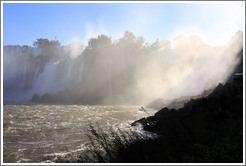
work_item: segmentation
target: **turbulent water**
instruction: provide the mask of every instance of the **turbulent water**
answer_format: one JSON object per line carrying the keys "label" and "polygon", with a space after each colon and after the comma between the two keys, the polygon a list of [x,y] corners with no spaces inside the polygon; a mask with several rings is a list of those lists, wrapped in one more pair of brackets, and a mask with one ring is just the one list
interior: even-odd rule
{"label": "turbulent water", "polygon": [[[47,162],[47,156],[55,158],[55,156],[82,150],[88,139],[85,135],[88,132],[89,124],[98,124],[106,133],[110,127],[123,129],[123,130],[131,128],[130,123],[148,115],[147,113],[139,110],[140,106],[94,106],[72,105],[4,105],[3,110],[3,163],[18,162]],[[150,114],[154,114],[156,110],[148,110]]]}
{"label": "turbulent water", "polygon": [[[243,32],[237,32],[226,45],[216,47],[207,45],[197,36],[186,37],[182,35],[175,38],[173,43],[175,47],[171,48],[171,42],[165,40],[157,41],[151,45],[145,44],[143,39],[130,32],[126,32],[123,38],[113,42],[110,37],[103,35],[91,39],[86,46],[75,44],[62,47],[58,41],[50,41],[46,39],[38,39],[34,47],[24,46],[3,46],[3,100],[4,104],[28,101],[43,103],[83,104],[114,105],[118,104],[125,105],[144,105],[157,99],[170,100],[177,99],[183,96],[197,96],[205,90],[214,88],[219,83],[223,83],[229,79],[237,66],[243,58]],[[149,114],[139,110],[140,106],[93,106],[71,105],[5,105],[3,109],[3,162],[45,162],[48,156],[53,156],[83,149],[85,144],[88,140],[86,134],[90,123],[94,124],[98,123],[102,130],[107,132],[110,127],[125,129],[129,129],[132,122]]]}

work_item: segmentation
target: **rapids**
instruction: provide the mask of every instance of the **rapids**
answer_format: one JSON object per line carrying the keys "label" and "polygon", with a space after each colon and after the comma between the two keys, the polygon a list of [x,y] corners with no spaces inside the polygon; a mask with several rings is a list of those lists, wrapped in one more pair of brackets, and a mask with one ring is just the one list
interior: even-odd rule
{"label": "rapids", "polygon": [[[100,106],[78,105],[4,105],[3,110],[3,155],[4,163],[29,162],[29,163],[50,162],[53,160],[46,161],[47,156],[52,159],[58,155],[62,155],[73,152],[82,150],[89,139],[84,135],[88,132],[89,124],[98,124],[103,131],[106,132],[112,127],[116,129],[126,130],[131,128],[137,132],[141,132],[141,128],[131,127],[130,123],[141,118],[149,115],[144,112],[139,110],[140,106],[126,106],[122,105],[114,106]],[[151,116],[157,111],[153,110],[148,110]]]}

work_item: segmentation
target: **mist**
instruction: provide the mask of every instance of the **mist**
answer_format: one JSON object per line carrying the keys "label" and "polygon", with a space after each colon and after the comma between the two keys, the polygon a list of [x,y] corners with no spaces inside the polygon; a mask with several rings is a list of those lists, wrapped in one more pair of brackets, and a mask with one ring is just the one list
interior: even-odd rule
{"label": "mist", "polygon": [[238,32],[228,41],[226,45],[212,46],[205,44],[199,36],[189,36],[179,35],[172,41],[163,40],[150,44],[146,44],[143,37],[136,37],[133,33],[126,31],[123,37],[112,41],[111,37],[102,34],[95,38],[91,38],[85,46],[77,42],[67,46],[61,46],[59,41],[43,39],[37,39],[32,46],[3,46],[3,86],[4,102],[13,101],[26,101],[34,98],[38,101],[54,103],[75,104],[108,104],[145,105],[158,98],[171,100],[184,96],[192,96],[201,94],[205,90],[214,88],[220,83],[224,84],[231,76],[242,59],[243,37],[243,32]]}

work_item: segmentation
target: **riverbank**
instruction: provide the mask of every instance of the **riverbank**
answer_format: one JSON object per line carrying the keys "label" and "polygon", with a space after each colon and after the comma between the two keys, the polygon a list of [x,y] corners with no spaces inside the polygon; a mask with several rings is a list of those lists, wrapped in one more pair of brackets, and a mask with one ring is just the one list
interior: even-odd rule
{"label": "riverbank", "polygon": [[155,115],[135,121],[132,125],[136,125],[138,123],[142,124],[144,130],[153,132],[159,134],[158,138],[146,140],[140,140],[133,142],[126,148],[121,148],[119,151],[119,157],[117,162],[142,163],[239,163],[243,162],[243,84],[242,80],[236,80],[231,83],[223,85],[219,84],[211,94],[204,98],[193,100],[185,104],[183,108],[177,109],[172,109],[164,108],[157,112]]}

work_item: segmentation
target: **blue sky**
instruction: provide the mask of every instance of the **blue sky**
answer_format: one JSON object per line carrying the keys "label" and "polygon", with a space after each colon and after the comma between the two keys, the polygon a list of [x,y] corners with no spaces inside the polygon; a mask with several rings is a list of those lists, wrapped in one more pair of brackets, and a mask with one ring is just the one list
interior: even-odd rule
{"label": "blue sky", "polygon": [[35,40],[39,38],[46,38],[50,40],[57,39],[64,45],[74,42],[86,43],[90,37],[95,37],[100,34],[105,34],[115,39],[121,38],[126,30],[133,32],[137,36],[141,36],[150,44],[156,41],[157,37],[161,40],[171,40],[179,34],[192,35],[198,35],[207,43],[211,45],[218,45],[225,44],[233,34],[239,30],[244,30],[244,23],[245,7],[244,2],[231,2],[205,3],[3,3],[3,45],[32,45]]}

